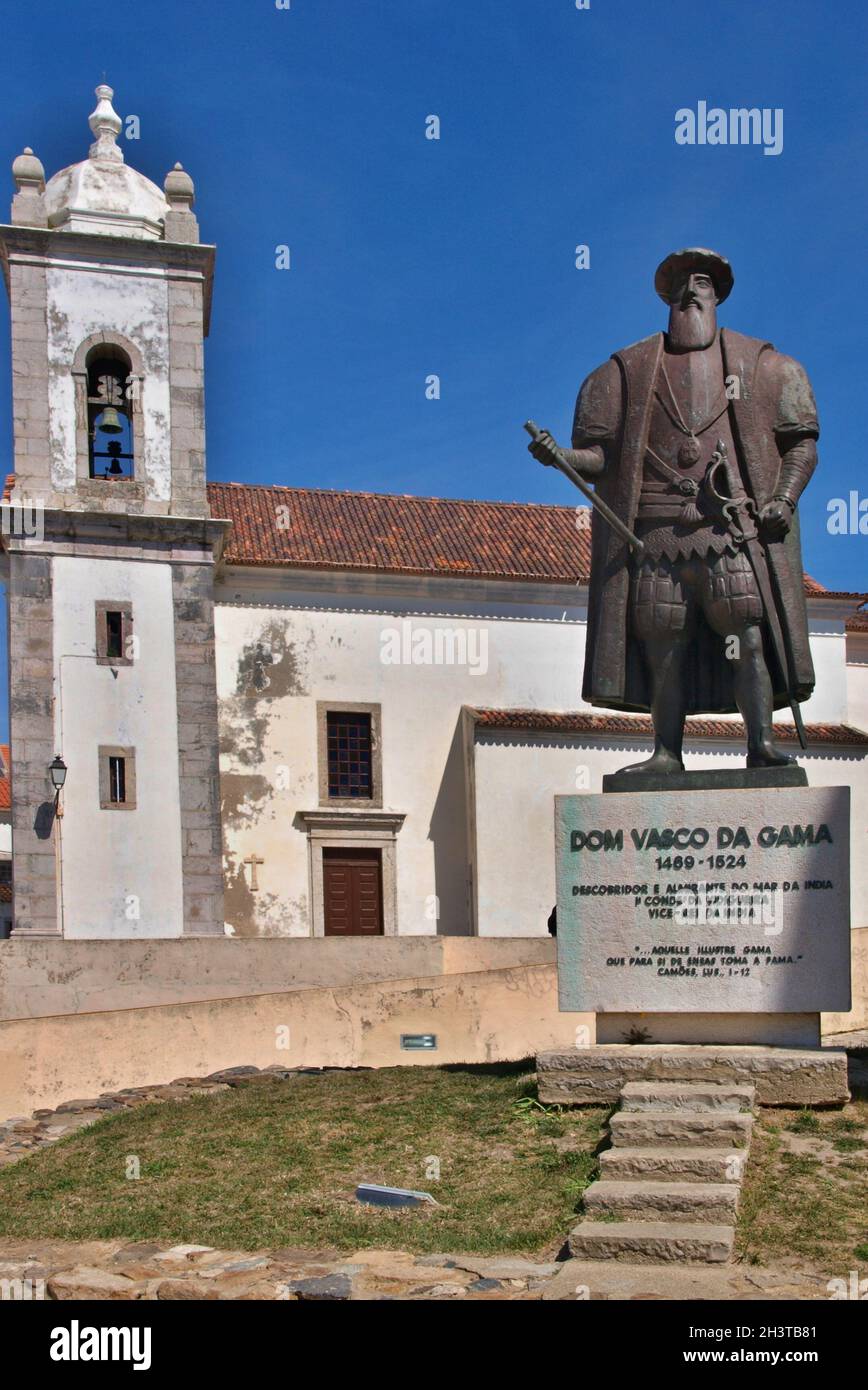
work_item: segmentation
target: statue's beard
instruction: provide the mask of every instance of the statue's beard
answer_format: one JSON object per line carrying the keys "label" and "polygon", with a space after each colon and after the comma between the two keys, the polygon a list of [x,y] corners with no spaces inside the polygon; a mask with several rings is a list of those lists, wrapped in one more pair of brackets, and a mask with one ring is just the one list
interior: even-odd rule
{"label": "statue's beard", "polygon": [[714,341],[717,329],[716,318],[716,307],[712,304],[702,304],[693,301],[683,307],[680,303],[671,304],[668,333],[669,346],[674,351],[688,351],[708,348]]}

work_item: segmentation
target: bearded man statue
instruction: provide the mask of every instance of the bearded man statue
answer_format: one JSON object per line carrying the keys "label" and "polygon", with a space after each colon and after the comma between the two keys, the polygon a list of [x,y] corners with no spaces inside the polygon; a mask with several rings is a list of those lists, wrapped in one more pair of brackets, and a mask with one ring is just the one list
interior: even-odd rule
{"label": "bearded man statue", "polygon": [[[571,449],[559,453],[642,543],[637,557],[595,510],[592,527],[592,557],[583,698],[592,705],[623,711],[650,711],[654,732],[654,754],[623,773],[680,773],[685,719],[688,714],[741,712],[747,733],[747,767],[782,767],[794,761],[775,746],[772,711],[808,699],[815,678],[809,646],[797,503],[817,464],[818,421],[812,390],[803,367],[767,342],[717,327],[717,307],[730,295],[734,275],[725,257],[701,247],[671,253],[656,270],[655,289],[669,307],[668,329],[618,351],[584,381],[576,405]],[[529,448],[537,460],[552,464],[559,451],[551,435],[543,431]]]}

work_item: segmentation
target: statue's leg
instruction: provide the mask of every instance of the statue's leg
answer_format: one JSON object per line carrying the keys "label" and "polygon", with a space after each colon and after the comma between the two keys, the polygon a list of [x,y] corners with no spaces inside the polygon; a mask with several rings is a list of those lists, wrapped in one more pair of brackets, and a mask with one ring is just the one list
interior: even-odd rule
{"label": "statue's leg", "polygon": [[775,744],[773,733],[773,691],[764,653],[761,625],[757,623],[744,628],[737,636],[740,654],[735,660],[734,682],[736,701],[745,723],[747,734],[747,767],[784,766],[794,763],[795,759],[781,751]]}
{"label": "statue's leg", "polygon": [[664,558],[659,561],[645,559],[635,576],[631,596],[632,629],[642,643],[651,689],[651,712],[655,742],[652,757],[621,769],[625,773],[643,772],[670,773],[683,770],[682,749],[686,703],[684,687],[685,660],[692,628],[693,602],[683,583],[678,562],[671,562]]}
{"label": "statue's leg", "polygon": [[703,606],[707,621],[727,642],[727,657],[734,662],[734,690],[736,703],[744,721],[747,735],[747,767],[788,765],[796,761],[776,747],[773,734],[773,691],[764,651],[762,622],[763,616],[762,602],[748,558],[740,551],[735,554],[709,557],[708,579]]}

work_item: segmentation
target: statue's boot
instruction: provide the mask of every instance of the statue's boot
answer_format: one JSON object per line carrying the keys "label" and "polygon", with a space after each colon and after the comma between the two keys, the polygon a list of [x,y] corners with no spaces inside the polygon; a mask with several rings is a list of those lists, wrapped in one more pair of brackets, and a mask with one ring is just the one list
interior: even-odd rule
{"label": "statue's boot", "polygon": [[658,745],[651,757],[640,762],[629,765],[619,770],[619,774],[637,774],[642,773],[669,774],[685,770],[683,762],[680,757],[663,747]]}
{"label": "statue's boot", "polygon": [[783,752],[776,746],[771,727],[760,729],[759,735],[755,740],[749,737],[747,767],[767,767],[797,765],[797,759]]}
{"label": "statue's boot", "polygon": [[761,634],[758,626],[751,626],[742,636],[742,657],[738,664],[734,683],[737,704],[744,720],[747,734],[747,767],[781,767],[796,765],[796,759],[782,752],[775,743],[772,726],[773,706],[772,686],[763,651]]}

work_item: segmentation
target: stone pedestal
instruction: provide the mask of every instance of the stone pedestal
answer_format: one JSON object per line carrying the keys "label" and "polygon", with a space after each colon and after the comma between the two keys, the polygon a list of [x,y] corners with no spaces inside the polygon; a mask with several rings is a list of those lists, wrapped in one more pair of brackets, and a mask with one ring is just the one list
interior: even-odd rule
{"label": "stone pedestal", "polygon": [[[850,1009],[849,852],[849,787],[774,786],[735,790],[669,790],[555,798],[559,999],[561,1010],[618,1016],[618,1027],[628,1015],[686,1015],[691,1029],[685,1041],[712,1041],[717,1015],[739,1015],[744,1020],[740,1043],[776,1041],[768,1032],[768,1018]],[[706,1037],[696,1025],[700,1014],[710,1019]],[[803,1018],[801,1036],[807,1040],[814,1025]],[[783,1026],[789,1037],[799,1036],[790,1019]]]}
{"label": "stone pedestal", "polygon": [[542,1053],[537,1056],[539,1099],[545,1103],[615,1105],[625,1083],[641,1081],[754,1085],[759,1104],[774,1106],[832,1106],[844,1104],[849,1099],[846,1052],[835,1049],[794,1049],[744,1046],[610,1045]]}
{"label": "stone pedestal", "polygon": [[821,1046],[820,1013],[625,1013],[607,1012],[596,1015],[596,1044],[622,1044],[637,1030],[645,1035],[649,1042],[685,1045],[703,1043],[719,1045],[737,1045],[749,1040],[751,1044],[792,1048],[809,1048]]}

